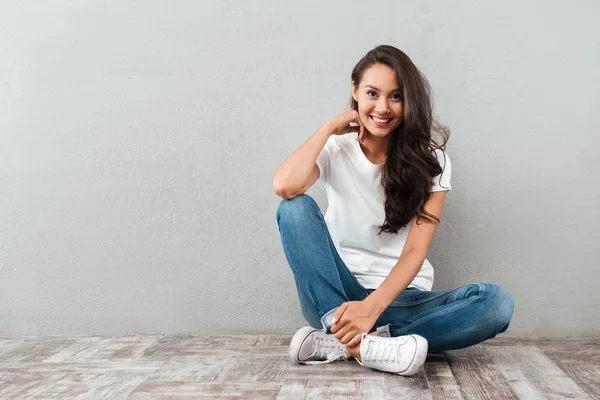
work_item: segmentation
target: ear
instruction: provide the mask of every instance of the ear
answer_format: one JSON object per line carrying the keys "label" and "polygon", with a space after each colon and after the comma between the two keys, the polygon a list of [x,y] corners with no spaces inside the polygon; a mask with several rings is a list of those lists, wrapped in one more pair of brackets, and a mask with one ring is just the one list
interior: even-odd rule
{"label": "ear", "polygon": [[355,85],[353,80],[352,85],[352,96],[355,101],[358,102],[358,97],[357,93],[358,89]]}

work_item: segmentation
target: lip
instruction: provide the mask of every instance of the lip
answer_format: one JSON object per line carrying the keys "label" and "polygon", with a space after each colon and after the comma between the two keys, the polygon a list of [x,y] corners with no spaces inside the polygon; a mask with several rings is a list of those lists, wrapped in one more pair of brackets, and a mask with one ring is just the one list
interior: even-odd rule
{"label": "lip", "polygon": [[380,119],[392,119],[392,117],[382,117],[375,115],[371,115],[369,116],[374,117]]}
{"label": "lip", "polygon": [[389,127],[393,118],[382,118],[376,117],[374,118],[384,119],[388,119],[388,121],[383,123],[379,122],[372,118],[375,116],[370,116],[375,126],[383,128]]}

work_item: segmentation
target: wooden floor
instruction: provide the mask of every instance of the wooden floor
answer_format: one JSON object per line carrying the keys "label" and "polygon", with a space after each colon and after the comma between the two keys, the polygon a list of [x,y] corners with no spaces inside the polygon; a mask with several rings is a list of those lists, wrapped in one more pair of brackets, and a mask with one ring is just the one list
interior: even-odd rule
{"label": "wooden floor", "polygon": [[497,338],[471,348],[429,355],[423,371],[413,377],[401,377],[363,368],[355,360],[324,365],[293,365],[287,359],[288,336],[134,336],[120,337],[40,337],[0,338],[0,399],[101,399],[243,398],[248,399],[403,399],[600,399],[600,339],[537,339]]}

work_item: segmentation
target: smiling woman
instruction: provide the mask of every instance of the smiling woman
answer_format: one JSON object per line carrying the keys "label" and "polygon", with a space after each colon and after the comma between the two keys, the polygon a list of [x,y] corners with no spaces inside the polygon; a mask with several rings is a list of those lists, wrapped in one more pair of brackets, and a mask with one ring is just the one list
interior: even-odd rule
{"label": "smiling woman", "polygon": [[[303,315],[311,326],[300,329],[290,343],[289,356],[296,363],[320,363],[354,358],[364,366],[401,375],[414,375],[425,361],[428,350],[436,352],[470,346],[495,336],[508,328],[514,308],[512,296],[500,286],[491,283],[473,284],[445,291],[432,292],[434,271],[426,256],[440,220],[446,195],[451,189],[451,162],[445,150],[449,135],[448,129],[438,124],[432,117],[431,92],[428,82],[404,52],[392,46],[378,46],[363,57],[352,70],[350,110],[326,122],[298,149],[277,168],[273,177],[273,188],[283,198],[277,211],[277,219],[284,252],[294,275]],[[315,200],[303,193],[319,179],[324,183],[329,205],[324,218]],[[441,143],[435,141],[431,132],[440,133]]]}

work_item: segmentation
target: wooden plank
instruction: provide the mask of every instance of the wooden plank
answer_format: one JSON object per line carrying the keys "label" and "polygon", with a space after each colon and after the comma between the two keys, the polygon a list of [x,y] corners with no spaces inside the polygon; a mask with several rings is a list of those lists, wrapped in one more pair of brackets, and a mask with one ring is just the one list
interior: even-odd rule
{"label": "wooden plank", "polygon": [[427,379],[425,370],[423,369],[413,376],[402,376],[386,373],[382,373],[384,377],[384,384],[386,399],[393,399],[422,400],[433,399]]}
{"label": "wooden plank", "polygon": [[132,400],[141,399],[168,399],[189,397],[191,398],[254,399],[258,400],[267,399],[276,399],[281,388],[281,383],[269,382],[231,382],[213,383],[187,381],[183,382],[145,382],[140,384],[127,398]]}
{"label": "wooden plank", "polygon": [[600,399],[600,365],[594,364],[582,364],[562,363],[558,365],[591,399]]}
{"label": "wooden plank", "polygon": [[172,382],[176,381],[209,382],[213,381],[230,360],[230,355],[212,355],[191,357],[179,358],[173,358],[166,361],[162,361],[163,365],[148,376],[147,381],[153,381]]}
{"label": "wooden plank", "polygon": [[476,345],[465,349],[446,351],[445,354],[452,372],[456,380],[460,387],[463,397],[469,399],[492,399],[496,400],[517,398],[511,387],[502,374],[496,367],[492,358],[486,354],[482,345]]}
{"label": "wooden plank", "polygon": [[23,338],[17,341],[11,342],[8,347],[3,350],[0,361],[7,363],[10,362],[40,362],[55,354],[65,347],[69,346],[75,341],[67,338],[58,338],[54,337],[50,338],[39,337],[41,338],[31,337],[33,338]]}
{"label": "wooden plank", "polygon": [[292,336],[286,335],[259,335],[253,347],[283,347],[287,349],[291,341]]}
{"label": "wooden plank", "polygon": [[53,363],[73,363],[84,358],[86,354],[90,354],[102,339],[101,337],[87,337],[74,339],[71,344],[60,349],[52,355],[43,360],[44,362]]}
{"label": "wooden plank", "polygon": [[[529,354],[531,346],[514,346],[512,347],[498,346],[489,351],[497,367],[509,383],[514,391],[520,398],[527,399],[541,399],[546,398],[541,390],[537,386],[536,382],[531,382],[528,376],[524,373],[524,369],[528,368],[527,364],[520,366],[516,363],[518,358],[513,357],[509,349],[514,349],[518,352]],[[534,346],[535,350],[538,348]]]}
{"label": "wooden plank", "polygon": [[309,379],[319,379],[324,380],[328,379],[339,380],[351,380],[358,379],[362,380],[373,379],[383,381],[383,373],[370,368],[361,366],[356,360],[352,359],[347,361],[338,361],[326,364],[298,364],[289,362],[286,370],[286,374],[284,378],[286,381],[290,379],[298,380]]}
{"label": "wooden plank", "polygon": [[450,400],[462,400],[463,398],[460,388],[455,378],[444,354],[429,353],[424,367],[431,397],[435,400],[437,399]]}
{"label": "wooden plank", "polygon": [[282,385],[281,389],[278,393],[277,400],[300,400],[306,398],[305,395],[306,387],[308,382],[315,379],[287,379]]}
{"label": "wooden plank", "polygon": [[23,339],[19,337],[0,337],[0,362],[7,360],[8,358],[7,354],[13,351],[13,349],[20,346],[23,341]]}
{"label": "wooden plank", "polygon": [[537,341],[539,347],[544,355],[551,360],[563,371],[591,398],[600,398],[600,338],[589,339],[569,338],[567,339],[541,339]]}
{"label": "wooden plank", "polygon": [[575,399],[589,399],[586,393],[563,371],[547,357],[543,353],[537,346],[494,346],[485,349],[492,358],[497,368],[507,380],[514,391],[521,398],[535,398],[558,399],[570,398]]}
{"label": "wooden plank", "polygon": [[106,361],[100,362],[62,363],[37,363],[27,368],[27,372],[42,373],[56,373],[71,374],[75,373],[90,374],[124,374],[129,373],[144,374],[148,374],[158,370],[166,363],[163,361],[151,361],[123,360],[125,361],[114,362]]}
{"label": "wooden plank", "polygon": [[214,378],[213,382],[237,382],[250,381],[269,382],[282,381],[286,373],[289,362],[287,355],[269,356],[236,356],[230,357],[226,364]]}
{"label": "wooden plank", "polygon": [[284,382],[277,398],[279,400],[290,400],[305,399],[309,400],[316,399],[367,399],[380,400],[385,398],[385,389],[383,380],[365,380],[357,379],[353,380],[309,379],[296,380],[292,379]]}
{"label": "wooden plank", "polygon": [[[269,351],[273,354],[276,352],[280,354],[288,346],[268,346],[268,339],[262,338],[258,336],[222,336],[204,337],[176,335],[165,336],[159,337],[157,341],[147,348],[138,358],[152,360],[163,360],[175,357],[197,356],[211,353],[213,354],[218,353],[234,355],[249,354],[261,354]],[[283,339],[279,338],[273,340],[277,343],[281,343]]]}
{"label": "wooden plank", "polygon": [[553,360],[559,360],[563,363],[582,364],[593,364],[600,365],[600,338],[588,339],[556,339],[537,339],[536,344],[546,356]]}
{"label": "wooden plank", "polygon": [[0,390],[0,396],[4,399],[21,398],[60,399],[75,398],[79,396],[86,398],[98,398],[123,399],[145,379],[146,374],[93,374],[71,373],[67,374],[56,372],[35,373],[25,372],[11,384]]}
{"label": "wooden plank", "polygon": [[64,375],[57,373],[50,374],[36,373],[28,373],[26,364],[22,366],[13,366],[9,368],[4,368],[0,369],[0,399],[6,399],[27,398],[27,393],[38,390],[40,388],[45,386],[62,377]]}
{"label": "wooden plank", "polygon": [[66,375],[60,379],[54,382],[46,388],[42,388],[35,396],[35,398],[54,398],[61,399],[72,398],[71,393],[76,393],[80,390],[79,398],[94,399],[104,399],[119,400],[128,398],[129,394],[145,381],[147,374],[133,374],[129,373],[111,374],[87,374],[73,373]]}
{"label": "wooden plank", "polygon": [[495,337],[487,340],[482,344],[484,347],[491,346],[529,346],[537,344],[537,338],[522,337],[513,337],[502,334]]}
{"label": "wooden plank", "polygon": [[91,362],[96,361],[115,361],[127,359],[133,359],[140,355],[156,342],[159,339],[155,336],[129,335],[120,337],[110,337],[102,338],[95,343],[86,351],[82,351],[78,352],[77,356],[73,355],[69,357],[69,361],[76,361],[78,362],[87,361]]}

